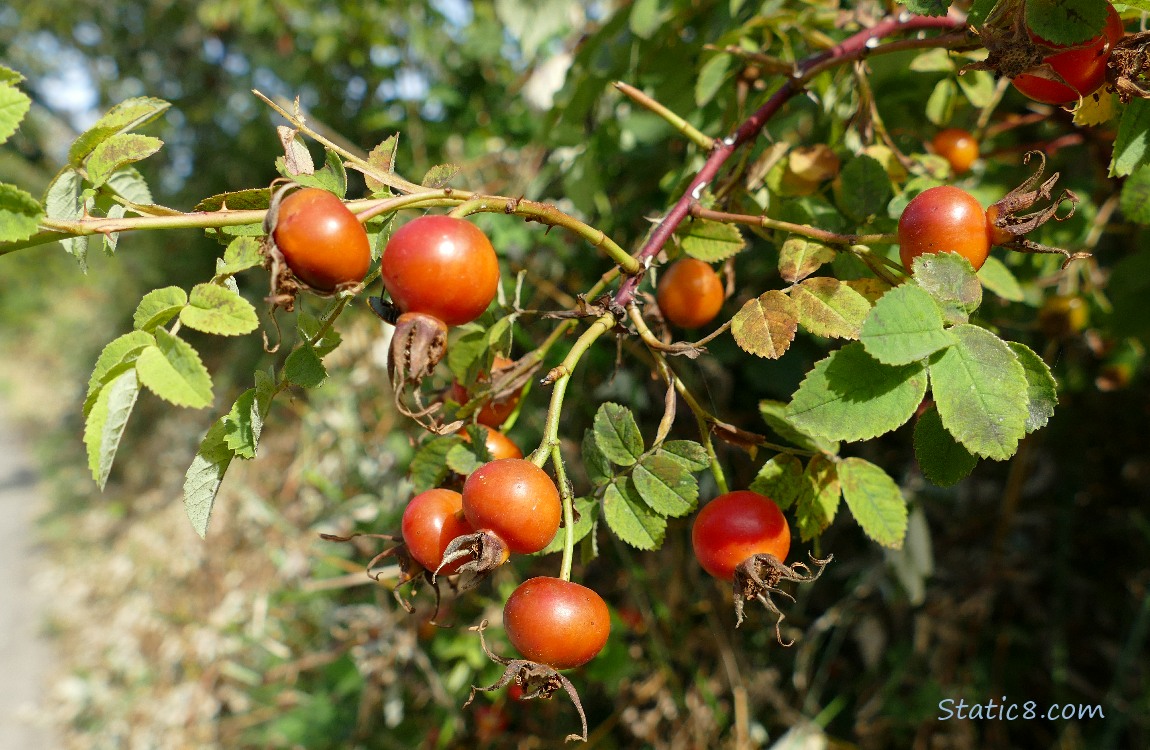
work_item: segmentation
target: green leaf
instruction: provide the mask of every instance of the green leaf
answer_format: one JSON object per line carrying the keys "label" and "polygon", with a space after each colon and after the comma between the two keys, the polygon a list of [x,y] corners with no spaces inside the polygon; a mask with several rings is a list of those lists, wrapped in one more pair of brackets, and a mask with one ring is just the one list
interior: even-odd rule
{"label": "green leaf", "polygon": [[606,485],[614,475],[610,463],[599,448],[592,429],[585,429],[583,438],[581,454],[584,468],[593,486],[598,487]]}
{"label": "green leaf", "polygon": [[682,250],[688,255],[708,263],[715,263],[726,259],[745,249],[746,243],[738,227],[732,224],[696,219],[681,226],[677,234]]}
{"label": "green leaf", "polygon": [[951,328],[957,343],[937,354],[929,366],[932,391],[945,427],[972,453],[995,460],[1005,460],[1014,454],[1019,440],[1024,436],[1027,417],[1027,381],[1023,367],[1007,344],[989,331],[969,324],[962,324]]}
{"label": "green leaf", "polygon": [[836,200],[843,213],[852,220],[861,223],[883,212],[893,193],[890,178],[885,169],[879,161],[867,155],[859,155],[847,162],[840,173],[841,188],[836,191]]}
{"label": "green leaf", "polygon": [[932,406],[921,415],[916,422],[913,441],[916,458],[924,476],[935,485],[942,487],[952,486],[970,474],[979,461],[943,427],[941,418],[936,407]]}
{"label": "green leaf", "polygon": [[[49,218],[67,221],[72,221],[82,218],[92,203],[92,198],[81,198],[82,177],[73,169],[65,168],[56,177],[47,190],[44,201],[45,213]],[[82,271],[86,273],[87,268],[86,259],[88,244],[88,236],[66,238],[59,241],[67,252],[75,257]]]}
{"label": "green leaf", "polygon": [[518,43],[517,58],[529,64],[537,54],[545,54],[553,48],[546,43],[555,41],[558,35],[569,33],[569,16],[572,6],[572,0],[495,0],[496,16],[502,27],[497,33],[508,35]]}
{"label": "green leaf", "polygon": [[455,436],[433,437],[422,445],[414,455],[409,466],[409,472],[414,492],[419,493],[436,487],[442,484],[449,472],[447,457],[452,448],[461,443],[461,439]]}
{"label": "green leaf", "polygon": [[676,460],[690,471],[695,472],[702,471],[710,467],[711,462],[705,448],[699,443],[688,440],[672,440],[664,443],[658,452]]}
{"label": "green leaf", "polygon": [[864,320],[871,311],[871,303],[850,286],[832,277],[812,277],[804,280],[791,290],[790,295],[796,304],[800,325],[812,334],[825,337],[852,339],[857,338]]}
{"label": "green leaf", "polygon": [[910,419],[925,394],[927,379],[924,366],[920,363],[897,366],[884,365],[868,355],[860,342],[847,345],[815,364],[800,385],[787,409],[787,418],[801,430],[831,439],[853,441],[869,439],[896,429]]}
{"label": "green leaf", "polygon": [[968,24],[975,28],[981,27],[989,14],[998,4],[998,0],[974,0],[970,7],[969,14],[967,20]]}
{"label": "green leaf", "polygon": [[877,278],[858,278],[843,281],[870,302],[872,307],[882,296],[893,287],[885,281]]}
{"label": "green leaf", "polygon": [[958,92],[957,87],[953,79],[948,77],[937,82],[926,102],[925,112],[928,120],[936,126],[943,127],[953,121],[955,112],[958,102]]}
{"label": "green leaf", "polygon": [[370,246],[372,263],[379,261],[390,238],[396,216],[394,212],[370,219],[364,225],[367,232]]}
{"label": "green leaf", "polygon": [[916,55],[909,65],[909,69],[915,72],[926,73],[953,73],[957,67],[948,50],[944,49],[928,49]]}
{"label": "green leaf", "polygon": [[318,318],[302,309],[297,316],[297,329],[302,339],[311,342],[316,354],[322,358],[338,347],[342,342],[342,335],[333,327],[329,327],[317,342],[316,338],[322,325]]}
{"label": "green leaf", "polygon": [[258,328],[259,322],[257,313],[254,307],[237,293],[222,286],[209,283],[201,283],[192,288],[188,304],[179,313],[181,322],[194,330],[215,335],[230,336],[247,334]]}
{"label": "green leaf", "polygon": [[174,405],[195,408],[209,407],[213,399],[211,378],[195,349],[187,342],[160,328],[153,331],[157,343],[142,350],[136,361],[136,368],[141,383],[156,395]]}
{"label": "green leaf", "polygon": [[32,236],[38,230],[39,222],[44,218],[44,212],[39,203],[32,195],[12,185],[0,184],[0,242],[11,242],[24,240]]}
{"label": "green leaf", "polygon": [[131,133],[122,133],[111,137],[97,145],[86,159],[85,164],[88,180],[95,186],[103,185],[111,175],[126,165],[142,160],[159,151],[163,145],[163,141],[154,137]]}
{"label": "green leaf", "polygon": [[451,180],[461,172],[461,166],[454,164],[440,164],[430,168],[421,181],[422,186],[435,189],[447,187]]}
{"label": "green leaf", "polygon": [[695,84],[695,102],[697,107],[703,107],[712,100],[728,76],[733,56],[727,53],[720,53],[713,56],[701,66]]}
{"label": "green leaf", "polygon": [[1150,225],[1150,166],[1143,165],[1134,170],[1122,185],[1120,197],[1120,209],[1124,217],[1140,225]]}
{"label": "green leaf", "polygon": [[861,458],[851,457],[838,464],[837,471],[843,498],[852,515],[867,536],[882,546],[899,549],[907,532],[907,506],[899,487],[891,477],[879,467]]}
{"label": "green leaf", "polygon": [[227,446],[237,456],[244,459],[255,458],[264,420],[270,408],[272,395],[271,388],[262,388],[257,385],[241,394],[223,420]]}
{"label": "green leaf", "polygon": [[615,464],[622,466],[634,465],[644,451],[644,444],[642,436],[634,417],[628,407],[608,402],[600,405],[594,418],[594,429],[597,446],[606,458]]}
{"label": "green leaf", "polygon": [[1031,433],[1045,426],[1054,413],[1058,402],[1057,384],[1048,365],[1032,350],[1024,344],[1017,342],[1007,342],[1023,369],[1027,384],[1027,416],[1025,426],[1026,433]]}
{"label": "green leaf", "polygon": [[633,34],[641,39],[650,39],[662,26],[664,14],[659,0],[637,0],[631,7],[631,12],[629,16],[629,25]]}
{"label": "green leaf", "polygon": [[116,454],[128,420],[139,395],[139,384],[135,370],[127,368],[120,371],[116,377],[101,387],[86,417],[84,435],[90,471],[100,490],[104,489]]}
{"label": "green leaf", "polygon": [[903,3],[910,12],[917,15],[932,16],[942,16],[946,14],[950,4],[950,0],[903,0]]}
{"label": "green leaf", "polygon": [[1150,164],[1148,156],[1150,152],[1150,100],[1135,98],[1123,108],[1113,149],[1109,173],[1111,177],[1122,177],[1130,175],[1139,168]]}
{"label": "green leaf", "polygon": [[105,385],[128,369],[133,369],[136,359],[141,351],[155,344],[154,336],[142,331],[132,331],[113,340],[106,345],[99,356],[89,379],[88,389],[83,408],[85,417],[89,414],[100,392]]}
{"label": "green leaf", "polygon": [[[369,164],[384,173],[393,174],[395,169],[395,157],[399,138],[398,133],[390,136],[372,149],[367,158]],[[390,191],[387,185],[374,178],[365,172],[365,180],[368,190],[374,195],[390,195]]]}
{"label": "green leaf", "polygon": [[196,205],[194,210],[198,212],[210,212],[222,210],[264,210],[270,207],[271,190],[267,188],[254,188],[239,191],[217,194],[204,199]]}
{"label": "green leaf", "polygon": [[1109,3],[1105,0],[1028,0],[1024,7],[1026,24],[1034,34],[1053,44],[1064,45],[1074,45],[1087,41],[1101,33],[1106,20]]}
{"label": "green leaf", "polygon": [[1150,252],[1138,252],[1128,253],[1114,264],[1110,271],[1107,293],[1113,304],[1114,313],[1111,317],[1111,328],[1113,333],[1120,335],[1145,336],[1150,330],[1150,307],[1145,303],[1150,291]]}
{"label": "green leaf", "polygon": [[1024,291],[1012,272],[997,257],[989,256],[976,276],[985,288],[1005,300],[1015,302],[1024,300]]}
{"label": "green leaf", "polygon": [[[592,530],[595,525],[595,521],[599,511],[599,502],[594,498],[590,497],[574,498],[573,504],[576,515],[576,519],[573,529],[573,543],[577,543],[584,539]],[[562,551],[565,543],[566,530],[560,529],[551,542],[542,550],[535,554],[542,556]]]}
{"label": "green leaf", "polygon": [[283,369],[283,377],[291,383],[306,388],[316,388],[323,384],[329,375],[316,349],[305,342],[295,348],[286,358]]}
{"label": "green leaf", "polygon": [[497,320],[486,329],[483,340],[488,351],[510,351],[513,335],[513,325],[516,313],[513,313]]}
{"label": "green leaf", "polygon": [[978,308],[982,300],[982,286],[971,264],[966,258],[954,253],[937,253],[918,256],[913,262],[913,273],[915,282],[934,297],[941,305],[944,319],[949,324],[966,323],[971,312]]}
{"label": "green leaf", "polygon": [[117,194],[127,200],[142,205],[150,205],[153,201],[152,194],[142,174],[135,167],[126,166],[111,174],[105,182],[105,188],[109,188]]}
{"label": "green leaf", "polygon": [[759,404],[760,413],[768,426],[778,437],[800,449],[820,453],[837,454],[840,446],[838,441],[825,439],[816,435],[809,434],[799,429],[786,416],[787,403],[775,400],[762,400]]}
{"label": "green leaf", "polygon": [[993,102],[995,90],[995,77],[987,71],[977,70],[979,71],[967,71],[957,78],[958,86],[972,106],[980,109],[988,106]]}
{"label": "green leaf", "polygon": [[654,550],[661,546],[666,530],[666,518],[651,511],[639,494],[629,477],[611,483],[607,487],[602,501],[603,515],[611,531],[625,543],[640,550]]}
{"label": "green leaf", "polygon": [[0,144],[4,143],[14,134],[30,108],[31,100],[25,93],[6,82],[0,83]]}
{"label": "green leaf", "polygon": [[133,314],[133,324],[135,329],[150,332],[166,324],[177,316],[188,302],[188,297],[184,290],[176,286],[170,286],[150,291],[144,295]]}
{"label": "green leaf", "polygon": [[952,337],[944,330],[941,312],[933,297],[920,287],[912,284],[904,284],[888,291],[876,304],[862,325],[861,340],[868,354],[884,364],[901,365],[923,359],[936,351],[953,343]]}
{"label": "green leaf", "polygon": [[770,498],[783,510],[792,506],[804,492],[806,481],[802,464],[798,458],[789,454],[779,454],[764,463],[755,478],[749,485],[749,489]]}
{"label": "green leaf", "polygon": [[326,165],[314,175],[322,180],[321,187],[330,191],[342,200],[346,198],[347,188],[347,175],[342,156],[332,149],[325,147]]}
{"label": "green leaf", "polygon": [[4,65],[0,64],[0,83],[7,84],[18,84],[26,80],[24,75],[17,71]]}
{"label": "green leaf", "polygon": [[205,538],[213,506],[224,476],[234,456],[227,443],[223,417],[215,422],[205,435],[193,460],[186,473],[183,487],[185,511],[194,529],[201,538]]}
{"label": "green leaf", "polygon": [[473,378],[481,365],[485,355],[490,351],[485,336],[486,330],[475,326],[469,330],[464,330],[450,341],[447,353],[447,362],[449,370],[459,382],[467,382]]}
{"label": "green leaf", "polygon": [[794,511],[801,540],[807,541],[821,534],[834,520],[841,495],[841,491],[835,463],[819,454],[810,459],[804,473],[799,494],[795,500]]}
{"label": "green leaf", "polygon": [[[281,173],[302,186],[320,189],[342,198],[346,190],[346,174],[341,163],[338,170],[334,169],[330,164],[311,173],[294,173],[286,172],[286,167],[280,169]],[[277,160],[277,168],[284,163],[283,156]],[[234,231],[239,228],[228,228],[229,231]]]}
{"label": "green leaf", "polygon": [[[481,457],[477,454],[481,451],[487,455],[486,447],[483,442],[476,443],[473,438],[471,442],[462,442],[450,448],[445,459],[447,467],[452,471],[463,476],[468,476],[485,463],[490,460],[490,456]],[[477,449],[477,445],[482,447]]]}
{"label": "green leaf", "polygon": [[631,475],[636,490],[651,509],[660,515],[674,517],[683,517],[695,510],[698,500],[698,482],[691,472],[676,458],[657,452],[643,458],[634,468]]}
{"label": "green leaf", "polygon": [[825,264],[834,260],[836,253],[833,249],[825,245],[800,237],[789,237],[783,244],[780,250],[778,267],[781,278],[789,283],[795,283],[809,276]]}
{"label": "green leaf", "polygon": [[171,106],[167,101],[149,97],[140,97],[126,100],[114,106],[74,142],[69,151],[69,161],[72,166],[79,167],[88,156],[102,143],[118,134],[133,130],[155,119]]}
{"label": "green leaf", "polygon": [[731,333],[740,348],[749,353],[769,359],[779,359],[791,345],[798,326],[798,307],[787,294],[777,290],[771,290],[757,298],[749,301],[733,316],[731,323]]}
{"label": "green leaf", "polygon": [[216,278],[218,279],[238,273],[251,268],[261,266],[263,262],[263,256],[261,252],[259,243],[254,237],[237,237],[228,244],[221,262],[216,269]]}

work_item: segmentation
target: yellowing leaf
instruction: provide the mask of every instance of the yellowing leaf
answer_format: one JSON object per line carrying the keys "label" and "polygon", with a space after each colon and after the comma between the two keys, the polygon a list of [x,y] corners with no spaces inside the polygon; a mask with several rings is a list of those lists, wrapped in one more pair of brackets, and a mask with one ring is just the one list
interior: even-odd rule
{"label": "yellowing leaf", "polygon": [[745,304],[732,319],[731,332],[737,343],[744,351],[764,358],[777,359],[785,353],[793,340],[798,324],[797,307],[791,298],[781,291],[771,290]]}

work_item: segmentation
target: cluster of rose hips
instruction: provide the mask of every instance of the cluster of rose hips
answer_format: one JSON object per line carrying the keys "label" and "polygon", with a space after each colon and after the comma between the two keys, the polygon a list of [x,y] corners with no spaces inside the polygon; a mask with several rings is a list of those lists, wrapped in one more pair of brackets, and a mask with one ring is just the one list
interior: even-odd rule
{"label": "cluster of rose hips", "polygon": [[[560,531],[564,503],[554,480],[499,430],[518,405],[519,390],[488,395],[472,418],[486,429],[486,453],[491,459],[467,475],[460,491],[443,486],[413,496],[402,514],[401,531],[405,579],[447,577],[471,587],[515,554],[533,554],[545,549]],[[449,328],[472,322],[488,309],[499,288],[499,263],[491,243],[480,229],[461,216],[427,214],[406,223],[390,237],[380,260],[380,275],[389,301],[372,297],[372,308],[395,327],[388,368],[401,412],[420,420],[440,407],[420,402],[420,385],[445,356]],[[565,577],[533,577],[519,585],[504,603],[503,623],[508,639],[523,659],[510,660],[488,653],[507,668],[494,689],[513,681],[533,698],[565,688],[583,713],[573,686],[557,672],[586,664],[604,648],[610,633],[610,612],[600,594]],[[782,580],[801,582],[817,579],[829,559],[785,565],[792,537],[786,519],[774,501],[750,490],[725,493],[701,507],[691,528],[692,546],[698,562],[710,575],[733,584],[737,622],[743,621],[743,602],[756,598],[776,615],[776,639],[783,616],[770,597]],[[300,287],[322,294],[358,291],[371,265],[370,244],[363,224],[337,196],[320,189],[289,186],[276,192],[268,217],[268,259],[274,271],[275,299],[291,298]],[[994,244],[1022,250],[1050,251],[1023,239],[1024,234],[1055,215],[1058,204],[1075,196],[1065,192],[1048,207],[1026,214],[1040,198],[1050,200],[1055,177],[1042,181],[1042,167],[1021,186],[985,210],[967,191],[945,185],[924,190],[910,201],[898,221],[899,258],[909,274],[914,258],[927,253],[955,252],[980,269]],[[1060,105],[1078,101],[1103,86],[1111,53],[1125,32],[1118,14],[1108,4],[1106,25],[1098,36],[1079,45],[1059,48],[1012,21],[1008,33],[984,31],[992,68],[1010,77],[1018,90],[1036,101]],[[726,297],[724,284],[710,263],[686,256],[665,266],[654,297],[663,320],[681,329],[706,327],[719,313]],[[935,135],[930,148],[948,161],[955,175],[967,173],[978,158],[978,140],[966,131],[949,127]],[[1030,53],[1027,64],[1006,71],[1008,41],[1022,39]],[[497,356],[479,382],[513,366],[510,360]],[[472,396],[462,384],[454,383],[449,397],[463,405]],[[446,425],[432,420],[422,424],[437,432],[457,432],[463,422]],[[415,409],[399,403],[405,389],[414,393]]]}
{"label": "cluster of rose hips", "polygon": [[[498,430],[517,405],[518,393],[485,403],[474,418],[487,428],[487,450],[492,458],[467,476],[460,492],[443,486],[423,491],[409,500],[400,521],[405,581],[422,575],[434,584],[438,577],[459,576],[470,587],[514,555],[543,551],[559,532],[563,511],[556,482]],[[397,326],[391,355],[408,361],[408,376],[423,367],[414,379],[427,375],[446,349],[446,328],[470,322],[484,312],[494,298],[499,278],[497,258],[489,240],[477,226],[457,216],[425,215],[405,223],[389,240],[381,258],[381,277],[392,302],[372,301]],[[489,690],[513,680],[532,696],[546,696],[562,686],[579,705],[573,686],[557,672],[583,665],[602,651],[610,632],[610,613],[602,597],[590,588],[558,577],[533,577],[517,587],[504,604],[503,623],[508,639],[523,659],[492,658],[507,665],[504,678]],[[804,564],[784,565],[790,545],[790,528],[775,502],[751,491],[737,491],[715,498],[697,515],[692,532],[693,549],[702,567],[713,576],[733,583],[739,623],[744,600],[759,599],[782,620],[783,615],[769,598],[781,580],[804,581],[815,578]],[[280,194],[272,213],[269,257],[281,259],[293,278],[288,281],[324,294],[357,287],[370,267],[369,243],[362,223],[337,197],[323,190],[305,188]],[[665,318],[674,325],[693,329],[715,318],[724,299],[722,282],[709,264],[686,257],[671,265],[661,279],[656,298]],[[438,349],[425,364],[411,365],[413,347],[424,346],[419,331],[432,331]],[[467,390],[456,382],[450,395],[461,403],[468,399]],[[497,356],[494,369],[506,368],[511,362]]]}
{"label": "cluster of rose hips", "polygon": [[[901,262],[909,273],[913,259],[925,253],[948,251],[967,257],[976,271],[983,265],[993,245],[1009,245],[1015,249],[1032,252],[1048,252],[1052,250],[1021,239],[1023,235],[1054,216],[1054,209],[1061,200],[1077,201],[1073,194],[1064,193],[1050,209],[1020,216],[1018,211],[1029,210],[1039,198],[1050,199],[1053,177],[1040,185],[1041,169],[1038,175],[984,211],[972,195],[952,186],[940,186],[923,191],[910,202],[900,218],[898,229]],[[1003,3],[1003,15],[1015,10],[1015,15],[999,25],[993,15],[981,33],[990,54],[987,61],[969,67],[973,69],[987,69],[1008,77],[1018,91],[1034,101],[1061,106],[1074,104],[1104,87],[1113,55],[1126,34],[1123,22],[1114,7],[1106,2],[1106,18],[1100,33],[1078,45],[1056,45],[1026,29],[1021,9]],[[932,151],[946,159],[955,175],[969,171],[980,154],[977,137],[959,128],[945,128],[931,140]],[[1121,78],[1120,71],[1111,71],[1111,79]],[[1021,59],[1024,67],[1015,69]]]}

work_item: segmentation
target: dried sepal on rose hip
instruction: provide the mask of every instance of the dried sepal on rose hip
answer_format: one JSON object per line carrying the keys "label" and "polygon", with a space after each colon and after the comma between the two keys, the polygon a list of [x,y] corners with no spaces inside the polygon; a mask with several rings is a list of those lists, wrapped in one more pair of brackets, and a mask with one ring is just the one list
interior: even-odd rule
{"label": "dried sepal on rose hip", "polygon": [[744,602],[755,598],[776,616],[776,639],[782,646],[790,646],[794,641],[784,642],[781,633],[781,623],[785,616],[771,598],[772,593],[780,594],[794,601],[793,596],[777,587],[783,581],[805,583],[817,580],[827,564],[833,560],[833,554],[823,559],[811,558],[815,571],[801,561],[787,566],[784,561],[790,548],[791,535],[787,521],[774,501],[753,491],[741,490],[722,495],[709,502],[698,514],[692,526],[692,545],[700,565],[713,577],[733,582],[736,627],[742,624]]}
{"label": "dried sepal on rose hip", "polygon": [[460,493],[446,488],[433,488],[419,493],[410,499],[401,518],[401,537],[385,534],[353,534],[347,537],[321,533],[321,538],[328,541],[349,542],[357,538],[381,539],[390,542],[401,542],[375,555],[366,565],[367,575],[378,583],[383,575],[373,570],[377,564],[388,557],[395,557],[402,574],[393,591],[396,600],[410,613],[414,611],[413,605],[401,595],[401,587],[421,579],[431,586],[436,596],[435,612],[438,616],[440,600],[439,576],[451,576],[459,573],[459,565],[443,562],[445,550],[451,541],[459,536],[473,531],[462,511],[462,497]]}
{"label": "dried sepal on rose hip", "polygon": [[328,191],[316,188],[302,188],[293,182],[279,187],[273,194],[264,222],[265,238],[262,247],[266,264],[272,273],[270,300],[273,305],[291,310],[298,292],[304,290],[322,296],[329,296],[348,290],[357,289],[369,270],[371,260],[369,239],[362,224],[338,197]]}
{"label": "dried sepal on rose hip", "polygon": [[[441,598],[441,593],[437,581],[430,572],[417,562],[401,539],[392,535],[367,533],[356,533],[345,536],[321,533],[320,538],[326,541],[348,543],[358,538],[369,539],[380,539],[385,541],[398,543],[374,555],[365,565],[365,571],[369,578],[378,583],[382,583],[383,573],[373,570],[379,563],[390,557],[394,557],[400,570],[400,576],[392,589],[392,593],[397,603],[410,614],[415,611],[415,606],[403,595],[402,588],[410,583],[414,589],[421,580],[433,589],[435,596],[435,611],[437,616]],[[434,624],[435,614],[431,620]]]}
{"label": "dried sepal on rose hip", "polygon": [[481,691],[488,692],[498,690],[511,684],[519,687],[522,692],[518,699],[523,700],[552,697],[559,689],[563,689],[571,699],[579,714],[582,725],[582,734],[569,734],[565,741],[580,740],[587,742],[588,730],[586,715],[577,691],[569,680],[552,667],[522,659],[507,659],[491,651],[483,635],[488,623],[484,619],[480,625],[470,628],[479,633],[482,647],[489,659],[505,666],[505,670],[496,682],[486,687],[472,685],[468,699],[463,705],[464,709],[472,703],[477,692]]}
{"label": "dried sepal on rose hip", "polygon": [[[1044,153],[1032,151],[1024,155],[1024,164],[1028,163],[1033,155],[1040,159],[1035,173],[986,210],[987,228],[992,244],[1000,245],[1019,252],[1032,253],[1060,254],[1065,256],[1064,268],[1073,260],[1089,257],[1091,253],[1081,252],[1073,253],[1064,249],[1047,246],[1028,239],[1024,236],[1051,220],[1063,221],[1073,216],[1079,199],[1071,190],[1064,188],[1057,198],[1053,198],[1053,190],[1060,175],[1057,171],[1043,180],[1046,162]],[[1063,215],[1057,214],[1063,202],[1070,202],[1070,209]],[[1036,209],[1036,204],[1049,201],[1045,205]]]}
{"label": "dried sepal on rose hip", "polygon": [[[434,415],[443,405],[438,402],[424,404],[421,383],[428,378],[447,352],[447,326],[440,320],[432,316],[420,313],[402,313],[394,323],[395,329],[390,343],[387,370],[393,393],[393,401],[398,411],[414,420],[426,429],[437,434],[448,434],[457,430],[463,425],[462,420],[443,425]],[[412,407],[404,401],[407,394],[411,397]]]}
{"label": "dried sepal on rose hip", "polygon": [[809,583],[818,580],[827,564],[833,560],[833,554],[821,559],[811,556],[811,563],[817,567],[814,571],[806,563],[796,562],[788,566],[770,554],[756,554],[737,565],[734,575],[734,604],[736,615],[736,627],[740,626],[744,618],[744,602],[756,598],[768,611],[777,616],[775,625],[777,642],[784,647],[793,645],[794,640],[783,642],[781,634],[781,624],[786,615],[780,610],[771,597],[772,593],[782,595],[794,602],[794,597],[777,586],[783,581]]}
{"label": "dried sepal on rose hip", "polygon": [[1124,104],[1135,98],[1150,98],[1150,81],[1145,80],[1150,72],[1150,30],[1128,35],[1115,43],[1108,62],[1107,81]]}

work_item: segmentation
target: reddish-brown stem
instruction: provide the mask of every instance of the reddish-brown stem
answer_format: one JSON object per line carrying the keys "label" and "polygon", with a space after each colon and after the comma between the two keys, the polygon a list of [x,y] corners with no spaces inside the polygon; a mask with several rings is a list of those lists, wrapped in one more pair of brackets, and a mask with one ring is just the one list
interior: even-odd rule
{"label": "reddish-brown stem", "polygon": [[[737,149],[756,138],[770,119],[793,97],[802,92],[808,80],[829,67],[864,57],[875,52],[871,42],[891,34],[931,29],[955,30],[963,27],[964,21],[956,16],[937,17],[915,16],[904,13],[884,19],[872,27],[858,32],[834,47],[811,56],[796,65],[794,74],[777,89],[760,108],[748,118],[728,137],[714,141],[714,146],[706,161],[684,192],[653,230],[644,245],[633,256],[646,268],[690,212],[692,206],[716,177],[724,164]],[[625,278],[615,296],[615,303],[624,307],[632,301],[644,275],[638,274]]]}

